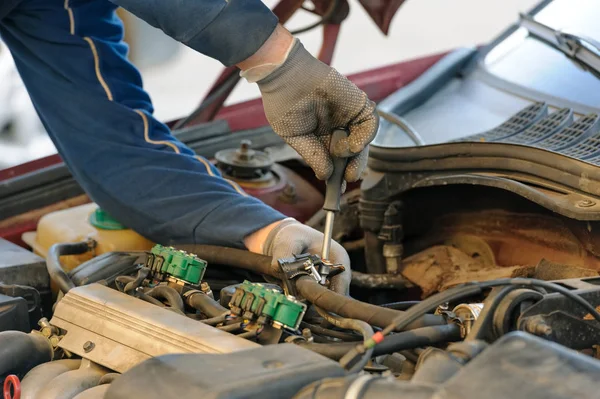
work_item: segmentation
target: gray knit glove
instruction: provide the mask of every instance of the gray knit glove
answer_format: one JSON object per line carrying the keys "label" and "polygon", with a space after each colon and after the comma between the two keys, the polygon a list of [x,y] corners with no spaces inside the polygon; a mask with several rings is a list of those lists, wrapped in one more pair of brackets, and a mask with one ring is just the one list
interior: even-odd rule
{"label": "gray knit glove", "polygon": [[379,120],[375,112],[375,103],[369,100],[366,94],[336,70],[316,59],[296,40],[285,62],[258,83],[262,96],[266,116],[274,131],[299,153],[313,170],[319,179],[325,180],[332,174],[333,166],[329,150],[331,135],[335,129],[344,128],[349,131],[349,136],[338,143],[334,149],[335,156],[350,157],[345,174],[345,180],[351,182],[359,180],[366,165],[368,153],[368,145],[374,138],[377,131]]}
{"label": "gray knit glove", "polygon": [[[281,271],[277,261],[283,258],[290,258],[296,255],[307,253],[316,254],[320,252],[323,240],[323,233],[294,220],[284,220],[271,231],[263,245],[263,254],[273,257],[272,266],[277,273]],[[348,295],[351,278],[350,260],[346,251],[339,243],[332,241],[330,252],[330,262],[334,264],[340,264],[345,267],[345,271],[331,278],[330,289],[344,295]]]}

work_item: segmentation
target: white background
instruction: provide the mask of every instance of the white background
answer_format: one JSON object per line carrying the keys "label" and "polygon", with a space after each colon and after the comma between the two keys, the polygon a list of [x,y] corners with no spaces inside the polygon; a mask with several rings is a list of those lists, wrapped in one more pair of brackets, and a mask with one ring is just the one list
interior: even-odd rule
{"label": "white background", "polygon": [[[518,20],[518,12],[527,11],[540,0],[407,0],[397,13],[391,25],[389,36],[384,36],[370,19],[357,1],[350,0],[350,16],[344,23],[334,58],[333,64],[340,72],[347,74],[402,61],[462,46],[471,46],[484,43],[492,39],[509,25]],[[217,62],[180,45],[181,49],[173,60],[164,65],[143,69],[144,82],[154,101],[157,117],[164,120],[182,116],[190,112],[197,104],[209,88],[222,66]],[[234,92],[228,103],[237,102],[259,96],[256,86],[244,82]],[[307,48],[315,53],[319,50],[322,32],[318,29],[299,36]],[[315,17],[300,10],[287,26],[291,29],[307,25],[314,21]],[[276,1],[266,0],[268,6],[273,6]]]}
{"label": "white background", "polygon": [[[356,0],[350,0],[350,15],[343,25],[333,63],[340,72],[348,74],[395,63],[463,46],[473,46],[488,42],[518,19],[518,12],[528,10],[541,0],[407,0],[396,15],[387,37],[382,34]],[[220,63],[195,52],[165,36],[140,20],[127,27],[129,33],[133,33],[132,54],[134,59],[139,59],[145,87],[152,97],[157,118],[166,121],[187,115],[196,107],[212,84],[222,68]],[[55,153],[55,149],[42,127],[6,51],[0,51],[0,125],[4,126],[9,120],[12,126],[11,133],[0,135],[0,170],[5,168]],[[242,81],[229,99],[228,104],[258,97],[259,93],[257,87]],[[307,48],[314,53],[318,51],[321,41],[321,29],[317,29],[299,36]],[[315,16],[300,10],[287,25],[290,30],[308,25],[317,20]],[[163,55],[172,53],[175,48],[175,55],[165,60]],[[277,0],[264,0],[271,8]],[[153,57],[154,63],[148,62]]]}

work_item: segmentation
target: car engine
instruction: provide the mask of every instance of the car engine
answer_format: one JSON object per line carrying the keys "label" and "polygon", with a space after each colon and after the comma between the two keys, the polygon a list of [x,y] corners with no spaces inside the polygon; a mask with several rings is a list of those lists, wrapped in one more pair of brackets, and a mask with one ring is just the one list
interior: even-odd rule
{"label": "car engine", "polygon": [[[277,398],[490,398],[593,398],[600,392],[600,261],[594,238],[598,222],[553,210],[523,194],[520,185],[503,189],[474,181],[453,183],[444,168],[405,171],[405,149],[374,149],[367,178],[344,194],[333,228],[333,237],[347,249],[352,261],[351,297],[328,290],[329,280],[340,268],[312,253],[276,260],[238,249],[192,244],[165,246],[143,240],[138,246],[121,236],[108,246],[108,233],[124,228],[93,204],[48,214],[39,221],[36,240],[28,241],[33,251],[0,239],[0,372],[6,398]],[[273,165],[265,154],[250,150],[247,141],[238,149],[219,154],[220,167],[244,187],[244,180],[268,182],[293,175],[294,187],[309,187],[297,193],[286,184],[271,184],[278,189],[266,192],[276,206],[301,201],[296,218],[310,212],[305,224],[323,230],[324,214],[306,196],[323,200],[318,189],[283,165]],[[59,229],[45,235],[57,240],[65,226],[72,228],[83,220],[101,229],[79,241],[54,242],[45,253],[38,245],[48,224],[57,218]],[[240,153],[255,165],[227,170]],[[80,215],[69,221],[60,212]]]}

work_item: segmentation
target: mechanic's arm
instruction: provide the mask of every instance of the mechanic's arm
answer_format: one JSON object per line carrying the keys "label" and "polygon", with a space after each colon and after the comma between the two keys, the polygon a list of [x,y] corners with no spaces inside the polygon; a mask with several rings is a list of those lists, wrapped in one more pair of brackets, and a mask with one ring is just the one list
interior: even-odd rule
{"label": "mechanic's arm", "polygon": [[358,181],[367,161],[367,146],[376,134],[379,120],[375,112],[375,104],[367,98],[366,94],[334,69],[320,62],[307,52],[299,41],[294,41],[290,33],[278,23],[276,16],[259,0],[213,0],[209,1],[191,0],[111,0],[184,44],[229,66],[236,65],[242,70],[242,75],[252,82],[257,82],[261,91],[266,115],[275,132],[297,151],[313,169],[319,179],[327,179],[332,173],[332,162],[329,153],[329,143],[332,131],[337,128],[346,128],[350,136],[337,144],[335,151],[338,156],[350,157],[345,176],[346,181]]}
{"label": "mechanic's arm", "polygon": [[[300,42],[294,39],[288,31],[278,24],[275,15],[259,0],[221,0],[217,1],[177,0],[167,2],[160,0],[111,0],[188,46],[219,61],[228,66],[237,65],[248,82],[257,82],[261,91],[266,115],[273,129],[304,158],[319,179],[326,180],[333,170],[329,149],[331,133],[337,128],[346,128],[350,136],[336,145],[336,155],[350,158],[345,175],[347,181],[358,181],[366,165],[369,144],[375,136],[378,124],[374,103],[357,87],[334,69],[318,61],[305,50]],[[243,241],[249,250],[277,257],[306,251],[319,252],[322,234],[301,224],[276,221],[248,236]],[[334,243],[331,254],[332,261],[349,265],[348,255],[339,244]],[[346,291],[350,273],[337,277],[335,284],[339,291]]]}

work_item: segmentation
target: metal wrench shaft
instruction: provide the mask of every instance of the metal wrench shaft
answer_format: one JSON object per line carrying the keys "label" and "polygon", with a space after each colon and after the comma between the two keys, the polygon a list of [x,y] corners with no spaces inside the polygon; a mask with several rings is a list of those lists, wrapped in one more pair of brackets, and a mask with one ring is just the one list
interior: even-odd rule
{"label": "metal wrench shaft", "polygon": [[327,181],[325,199],[323,208],[326,212],[326,216],[324,234],[321,257],[324,260],[329,260],[335,213],[340,210],[340,205],[341,191],[346,167],[349,158],[334,157],[334,151],[335,145],[342,139],[349,135],[345,130],[338,129],[333,132],[330,144],[330,152],[333,162],[333,173]]}

